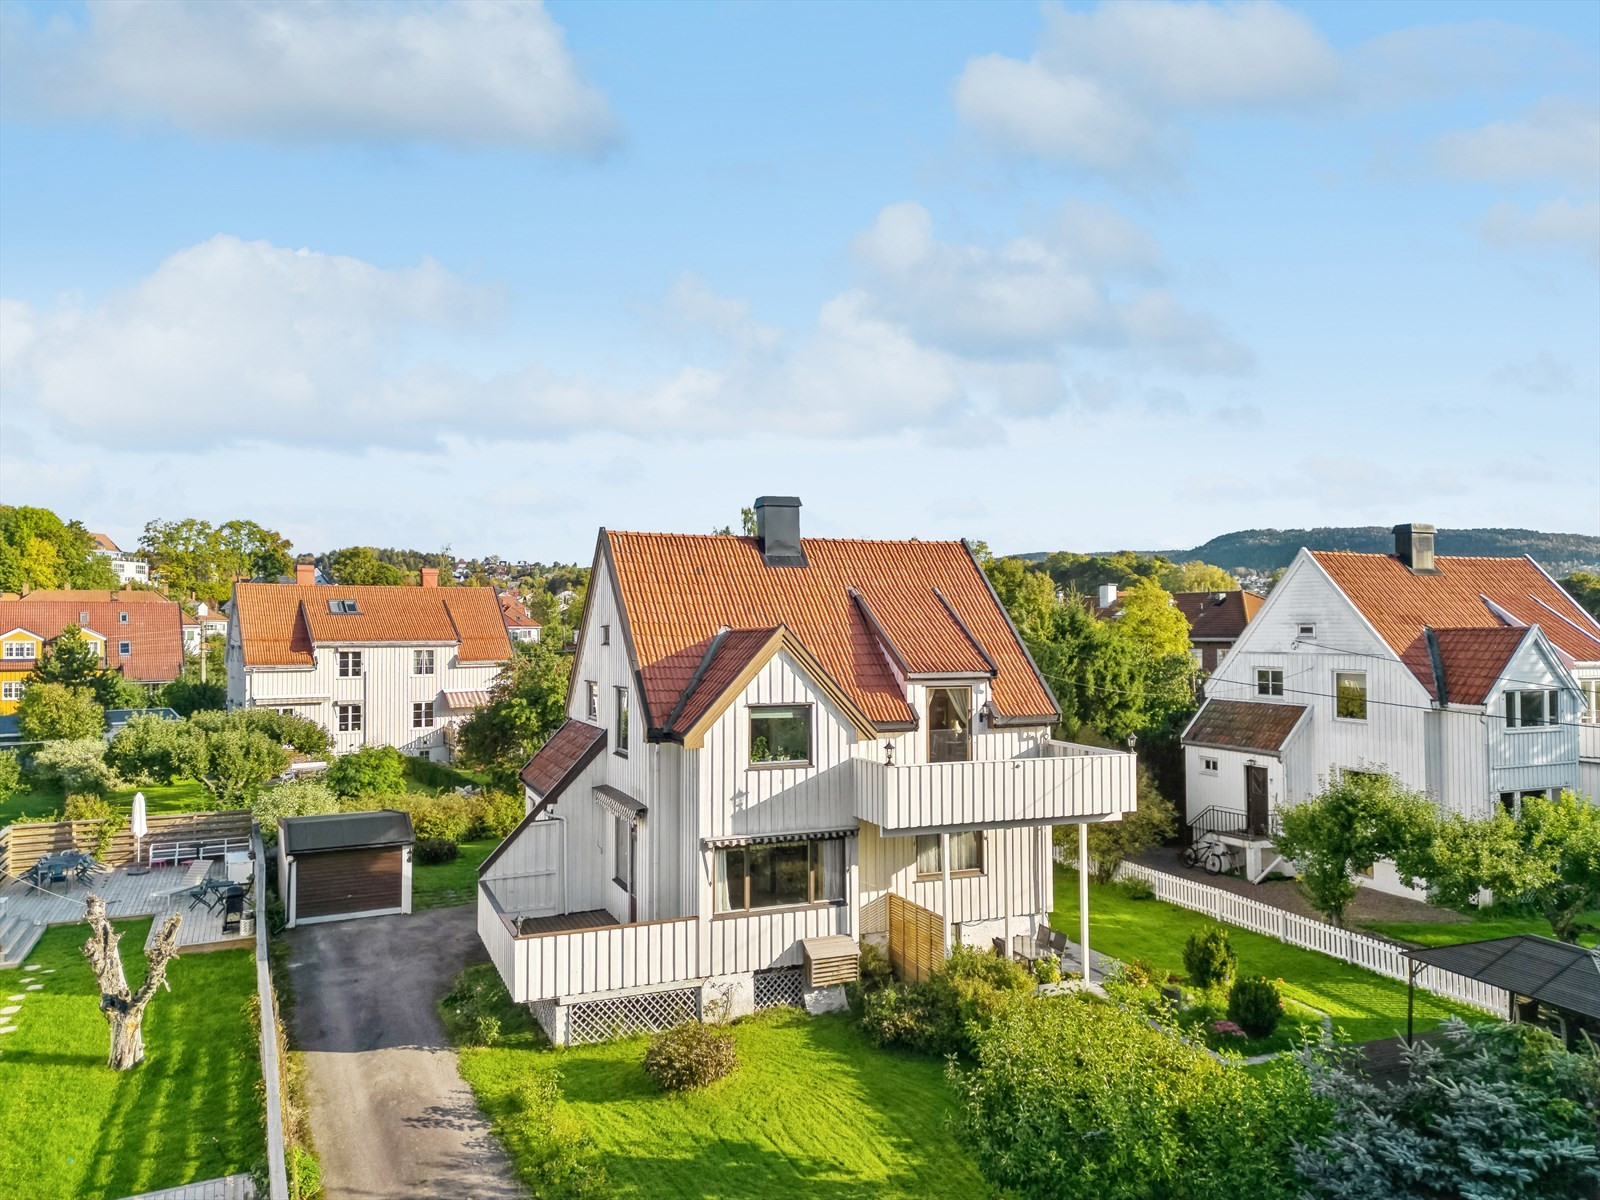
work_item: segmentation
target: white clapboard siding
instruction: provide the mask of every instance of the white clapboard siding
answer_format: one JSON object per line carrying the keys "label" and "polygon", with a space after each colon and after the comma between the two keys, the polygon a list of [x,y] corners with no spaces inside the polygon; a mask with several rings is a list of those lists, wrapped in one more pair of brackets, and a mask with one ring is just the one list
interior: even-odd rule
{"label": "white clapboard siding", "polygon": [[708,973],[716,975],[748,972],[776,967],[801,965],[801,941],[806,938],[851,934],[849,907],[842,904],[788,910],[771,913],[719,916],[710,921],[710,960]]}
{"label": "white clapboard siding", "polygon": [[661,986],[703,977],[695,918],[681,919],[515,938],[512,995],[516,1003]]}
{"label": "white clapboard siding", "polygon": [[[1118,871],[1118,877],[1143,879],[1155,889],[1156,898],[1207,915],[1231,925],[1357,965],[1390,978],[1404,981],[1408,978],[1410,961],[1399,944],[1308,918],[1215,887],[1125,861]],[[1419,971],[1415,984],[1426,991],[1479,1008],[1503,1018],[1510,1013],[1510,993],[1461,975],[1430,966]],[[1056,850],[1058,860],[1065,861],[1064,848]]]}
{"label": "white clapboard siding", "polygon": [[991,761],[888,765],[864,759],[855,760],[856,816],[877,825],[888,835],[945,829],[978,828],[1015,823],[1043,823],[1122,815],[1136,807],[1135,759],[1130,753],[1106,751]]}

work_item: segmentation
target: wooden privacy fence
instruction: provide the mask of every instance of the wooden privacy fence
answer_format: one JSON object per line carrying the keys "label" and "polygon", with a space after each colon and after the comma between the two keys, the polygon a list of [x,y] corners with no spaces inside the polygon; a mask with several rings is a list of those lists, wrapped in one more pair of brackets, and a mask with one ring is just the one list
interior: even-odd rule
{"label": "wooden privacy fence", "polygon": [[[0,872],[16,877],[29,869],[43,856],[68,850],[95,851],[98,843],[101,820],[16,823],[0,832]],[[141,857],[148,859],[151,848],[179,843],[199,850],[229,842],[247,848],[252,828],[251,814],[245,809],[218,812],[158,814],[148,816],[148,831],[140,847]],[[101,861],[110,866],[132,864],[137,844],[124,819],[122,827],[115,832]]]}
{"label": "wooden privacy fence", "polygon": [[944,962],[945,923],[938,913],[909,901],[892,892],[887,895],[889,961],[898,978],[905,981],[924,981]]}
{"label": "wooden privacy fence", "polygon": [[[1401,945],[1368,934],[1333,926],[1212,886],[1126,861],[1117,872],[1118,879],[1135,878],[1150,884],[1159,899],[1300,948],[1315,951],[1403,982],[1409,977],[1410,961]],[[1426,991],[1488,1011],[1503,1019],[1510,1015],[1510,993],[1458,974],[1430,966],[1418,970],[1416,985]]]}

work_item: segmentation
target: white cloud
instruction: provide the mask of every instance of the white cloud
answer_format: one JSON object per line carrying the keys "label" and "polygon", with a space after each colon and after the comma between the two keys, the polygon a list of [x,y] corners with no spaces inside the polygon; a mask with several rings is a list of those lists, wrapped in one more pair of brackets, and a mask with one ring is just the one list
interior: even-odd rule
{"label": "white cloud", "polygon": [[365,139],[531,147],[549,152],[591,154],[605,149],[616,138],[616,125],[604,97],[581,78],[560,29],[540,3],[479,0],[397,5],[333,3],[326,0],[231,0],[227,3],[165,0],[90,2],[83,24],[57,20],[40,29],[14,13],[3,25],[8,75],[7,99],[23,111],[71,117],[155,118],[200,135],[290,141]]}
{"label": "white cloud", "polygon": [[1496,246],[1512,249],[1547,249],[1578,252],[1600,270],[1600,202],[1577,203],[1558,198],[1529,211],[1506,202],[1496,206],[1481,225],[1481,232],[1486,240]]}
{"label": "white cloud", "polygon": [[1043,235],[1012,239],[994,248],[943,242],[935,236],[931,214],[917,202],[906,201],[883,208],[873,226],[856,238],[853,248],[877,305],[925,340],[965,356],[1036,356],[1072,345],[1120,348],[1187,371],[1237,371],[1249,368],[1251,357],[1207,316],[1184,309],[1169,293],[1160,290],[1130,291],[1114,285],[1117,274],[1144,275],[1160,272],[1160,252],[1148,235],[1115,213],[1082,205],[1069,205]]}
{"label": "white cloud", "polygon": [[1328,99],[1340,89],[1340,58],[1305,17],[1276,3],[1186,4],[1154,0],[1136,4],[1103,4],[1089,12],[1047,7],[1045,28],[1034,56],[1025,61],[994,54],[971,59],[954,86],[957,113],[979,136],[1005,150],[1044,157],[1114,174],[1135,173],[1157,167],[1170,158],[1181,139],[1176,119],[1188,112],[1222,112],[1299,107]]}
{"label": "white cloud", "polygon": [[1552,180],[1593,187],[1600,179],[1600,113],[1589,103],[1549,100],[1517,118],[1493,122],[1477,129],[1452,132],[1438,139],[1433,148],[1434,161],[1443,169],[1464,178],[1495,181]]}

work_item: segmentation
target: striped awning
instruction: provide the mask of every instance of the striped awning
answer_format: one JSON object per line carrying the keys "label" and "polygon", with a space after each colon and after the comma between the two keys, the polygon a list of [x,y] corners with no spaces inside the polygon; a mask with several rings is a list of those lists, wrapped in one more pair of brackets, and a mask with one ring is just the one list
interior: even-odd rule
{"label": "striped awning", "polygon": [[472,690],[468,691],[448,691],[443,694],[446,706],[452,710],[461,711],[476,709],[488,706],[491,701],[490,693],[485,690]]}
{"label": "striped awning", "polygon": [[702,839],[703,848],[713,850],[768,844],[820,840],[832,840],[855,837],[859,835],[859,826],[841,829],[763,834]]}
{"label": "striped awning", "polygon": [[594,798],[601,808],[609,812],[614,816],[634,824],[646,815],[647,809],[645,805],[623,792],[609,785],[602,784],[594,787]]}

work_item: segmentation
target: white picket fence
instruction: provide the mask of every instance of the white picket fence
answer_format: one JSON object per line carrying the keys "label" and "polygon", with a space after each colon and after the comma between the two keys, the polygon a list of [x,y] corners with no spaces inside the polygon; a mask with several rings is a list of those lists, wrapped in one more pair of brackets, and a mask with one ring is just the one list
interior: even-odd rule
{"label": "white picket fence", "polygon": [[[1215,887],[1138,864],[1124,862],[1117,872],[1118,879],[1137,878],[1151,885],[1157,898],[1252,932],[1267,935],[1292,946],[1315,951],[1404,982],[1411,967],[1403,948],[1396,943],[1308,918]],[[1453,972],[1427,965],[1417,973],[1416,987],[1479,1008],[1505,1019],[1510,1011],[1510,993]],[[1061,848],[1057,848],[1057,860],[1066,862]]]}

